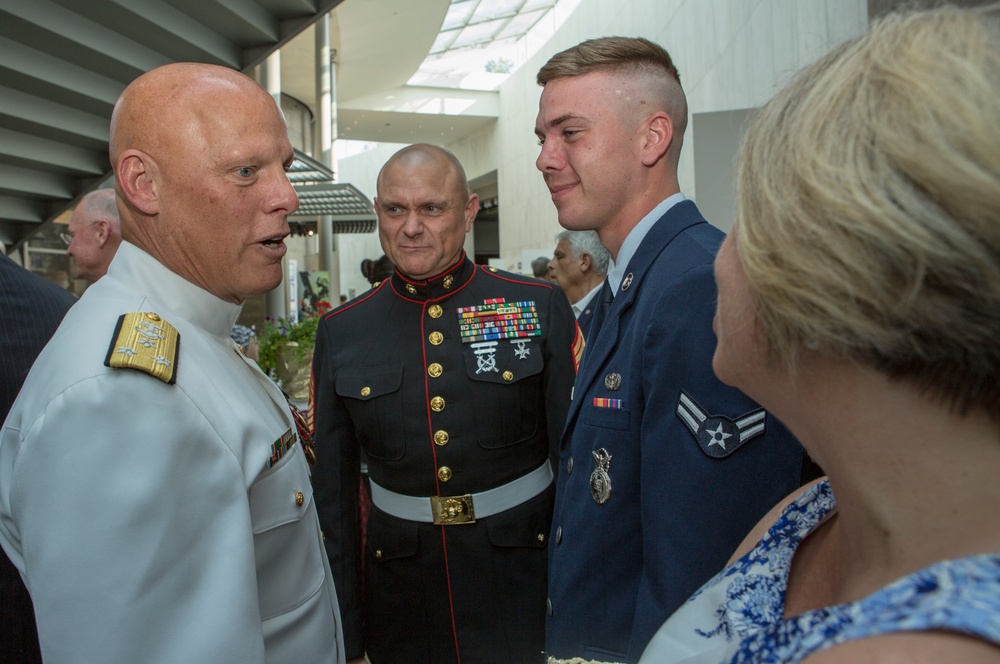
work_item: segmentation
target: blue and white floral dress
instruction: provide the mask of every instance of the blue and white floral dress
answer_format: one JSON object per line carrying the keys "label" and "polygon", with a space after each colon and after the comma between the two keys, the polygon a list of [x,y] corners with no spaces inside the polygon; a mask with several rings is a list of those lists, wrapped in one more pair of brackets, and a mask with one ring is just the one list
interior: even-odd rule
{"label": "blue and white floral dress", "polygon": [[896,581],[860,601],[814,610],[789,618],[784,617],[784,599],[792,556],[802,539],[812,532],[837,505],[828,482],[824,481],[805,491],[785,510],[755,548],[704,585],[658,631],[643,654],[639,664],[689,664],[767,662],[797,662],[815,652],[840,643],[876,635],[906,631],[946,630],[969,634],[1000,645],[1000,553],[942,561]]}

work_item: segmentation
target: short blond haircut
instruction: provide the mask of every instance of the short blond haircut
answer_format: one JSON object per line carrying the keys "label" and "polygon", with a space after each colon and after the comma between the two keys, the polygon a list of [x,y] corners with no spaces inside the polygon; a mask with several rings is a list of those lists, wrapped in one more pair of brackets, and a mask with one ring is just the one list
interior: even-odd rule
{"label": "short blond haircut", "polygon": [[643,82],[655,96],[673,123],[675,139],[672,143],[670,150],[672,164],[676,168],[687,124],[688,109],[686,97],[680,82],[680,75],[669,53],[660,45],[641,37],[608,36],[584,41],[551,57],[536,75],[536,82],[543,87],[551,80],[580,76],[596,72],[613,72],[635,77],[644,76],[649,80]]}
{"label": "short blond haircut", "polygon": [[874,23],[866,35],[842,45],[806,69],[754,116],[743,143],[737,177],[737,248],[744,265],[762,331],[773,358],[792,368],[802,347],[867,364],[893,377],[906,379],[954,405],[962,413],[981,407],[1000,422],[1000,53],[1000,21],[995,11],[945,7],[928,11],[891,14]]}

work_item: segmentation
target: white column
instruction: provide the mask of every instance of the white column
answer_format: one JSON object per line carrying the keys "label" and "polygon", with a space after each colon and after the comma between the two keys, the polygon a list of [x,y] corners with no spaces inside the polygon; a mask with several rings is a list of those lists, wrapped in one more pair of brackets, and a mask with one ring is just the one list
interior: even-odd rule
{"label": "white column", "polygon": [[[261,85],[271,94],[279,108],[281,108],[281,85],[280,62],[280,51],[274,51],[260,67]],[[282,283],[265,295],[265,311],[267,316],[274,318],[287,317],[289,313],[284,278]],[[283,267],[283,274],[287,273],[287,262]]]}
{"label": "white column", "polygon": [[[336,75],[335,60],[336,52],[331,49],[330,40],[330,19],[328,13],[315,24],[316,83],[317,117],[315,136],[317,143],[315,153],[316,159],[335,172],[334,147],[336,136]],[[319,261],[320,269],[329,271],[330,281],[330,302],[336,305],[339,301],[340,289],[340,264],[336,240],[333,230],[332,216],[325,215],[318,217],[319,253]]]}

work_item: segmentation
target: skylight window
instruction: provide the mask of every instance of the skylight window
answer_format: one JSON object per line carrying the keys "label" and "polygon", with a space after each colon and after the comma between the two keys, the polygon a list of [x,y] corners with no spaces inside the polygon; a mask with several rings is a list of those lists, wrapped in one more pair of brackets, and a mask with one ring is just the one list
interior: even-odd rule
{"label": "skylight window", "polygon": [[493,90],[535,53],[538,47],[546,42],[581,0],[452,0],[440,32],[425,61],[410,80],[408,84],[478,90]]}

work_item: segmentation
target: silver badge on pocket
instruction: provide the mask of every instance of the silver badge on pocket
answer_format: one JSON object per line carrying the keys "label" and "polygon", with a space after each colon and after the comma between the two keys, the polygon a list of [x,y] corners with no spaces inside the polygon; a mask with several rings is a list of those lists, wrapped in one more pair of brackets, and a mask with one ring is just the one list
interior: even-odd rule
{"label": "silver badge on pocket", "polygon": [[605,448],[601,448],[592,452],[595,464],[595,468],[590,477],[590,486],[592,497],[597,504],[604,504],[609,500],[611,492],[611,479],[609,473],[610,464],[612,457]]}

